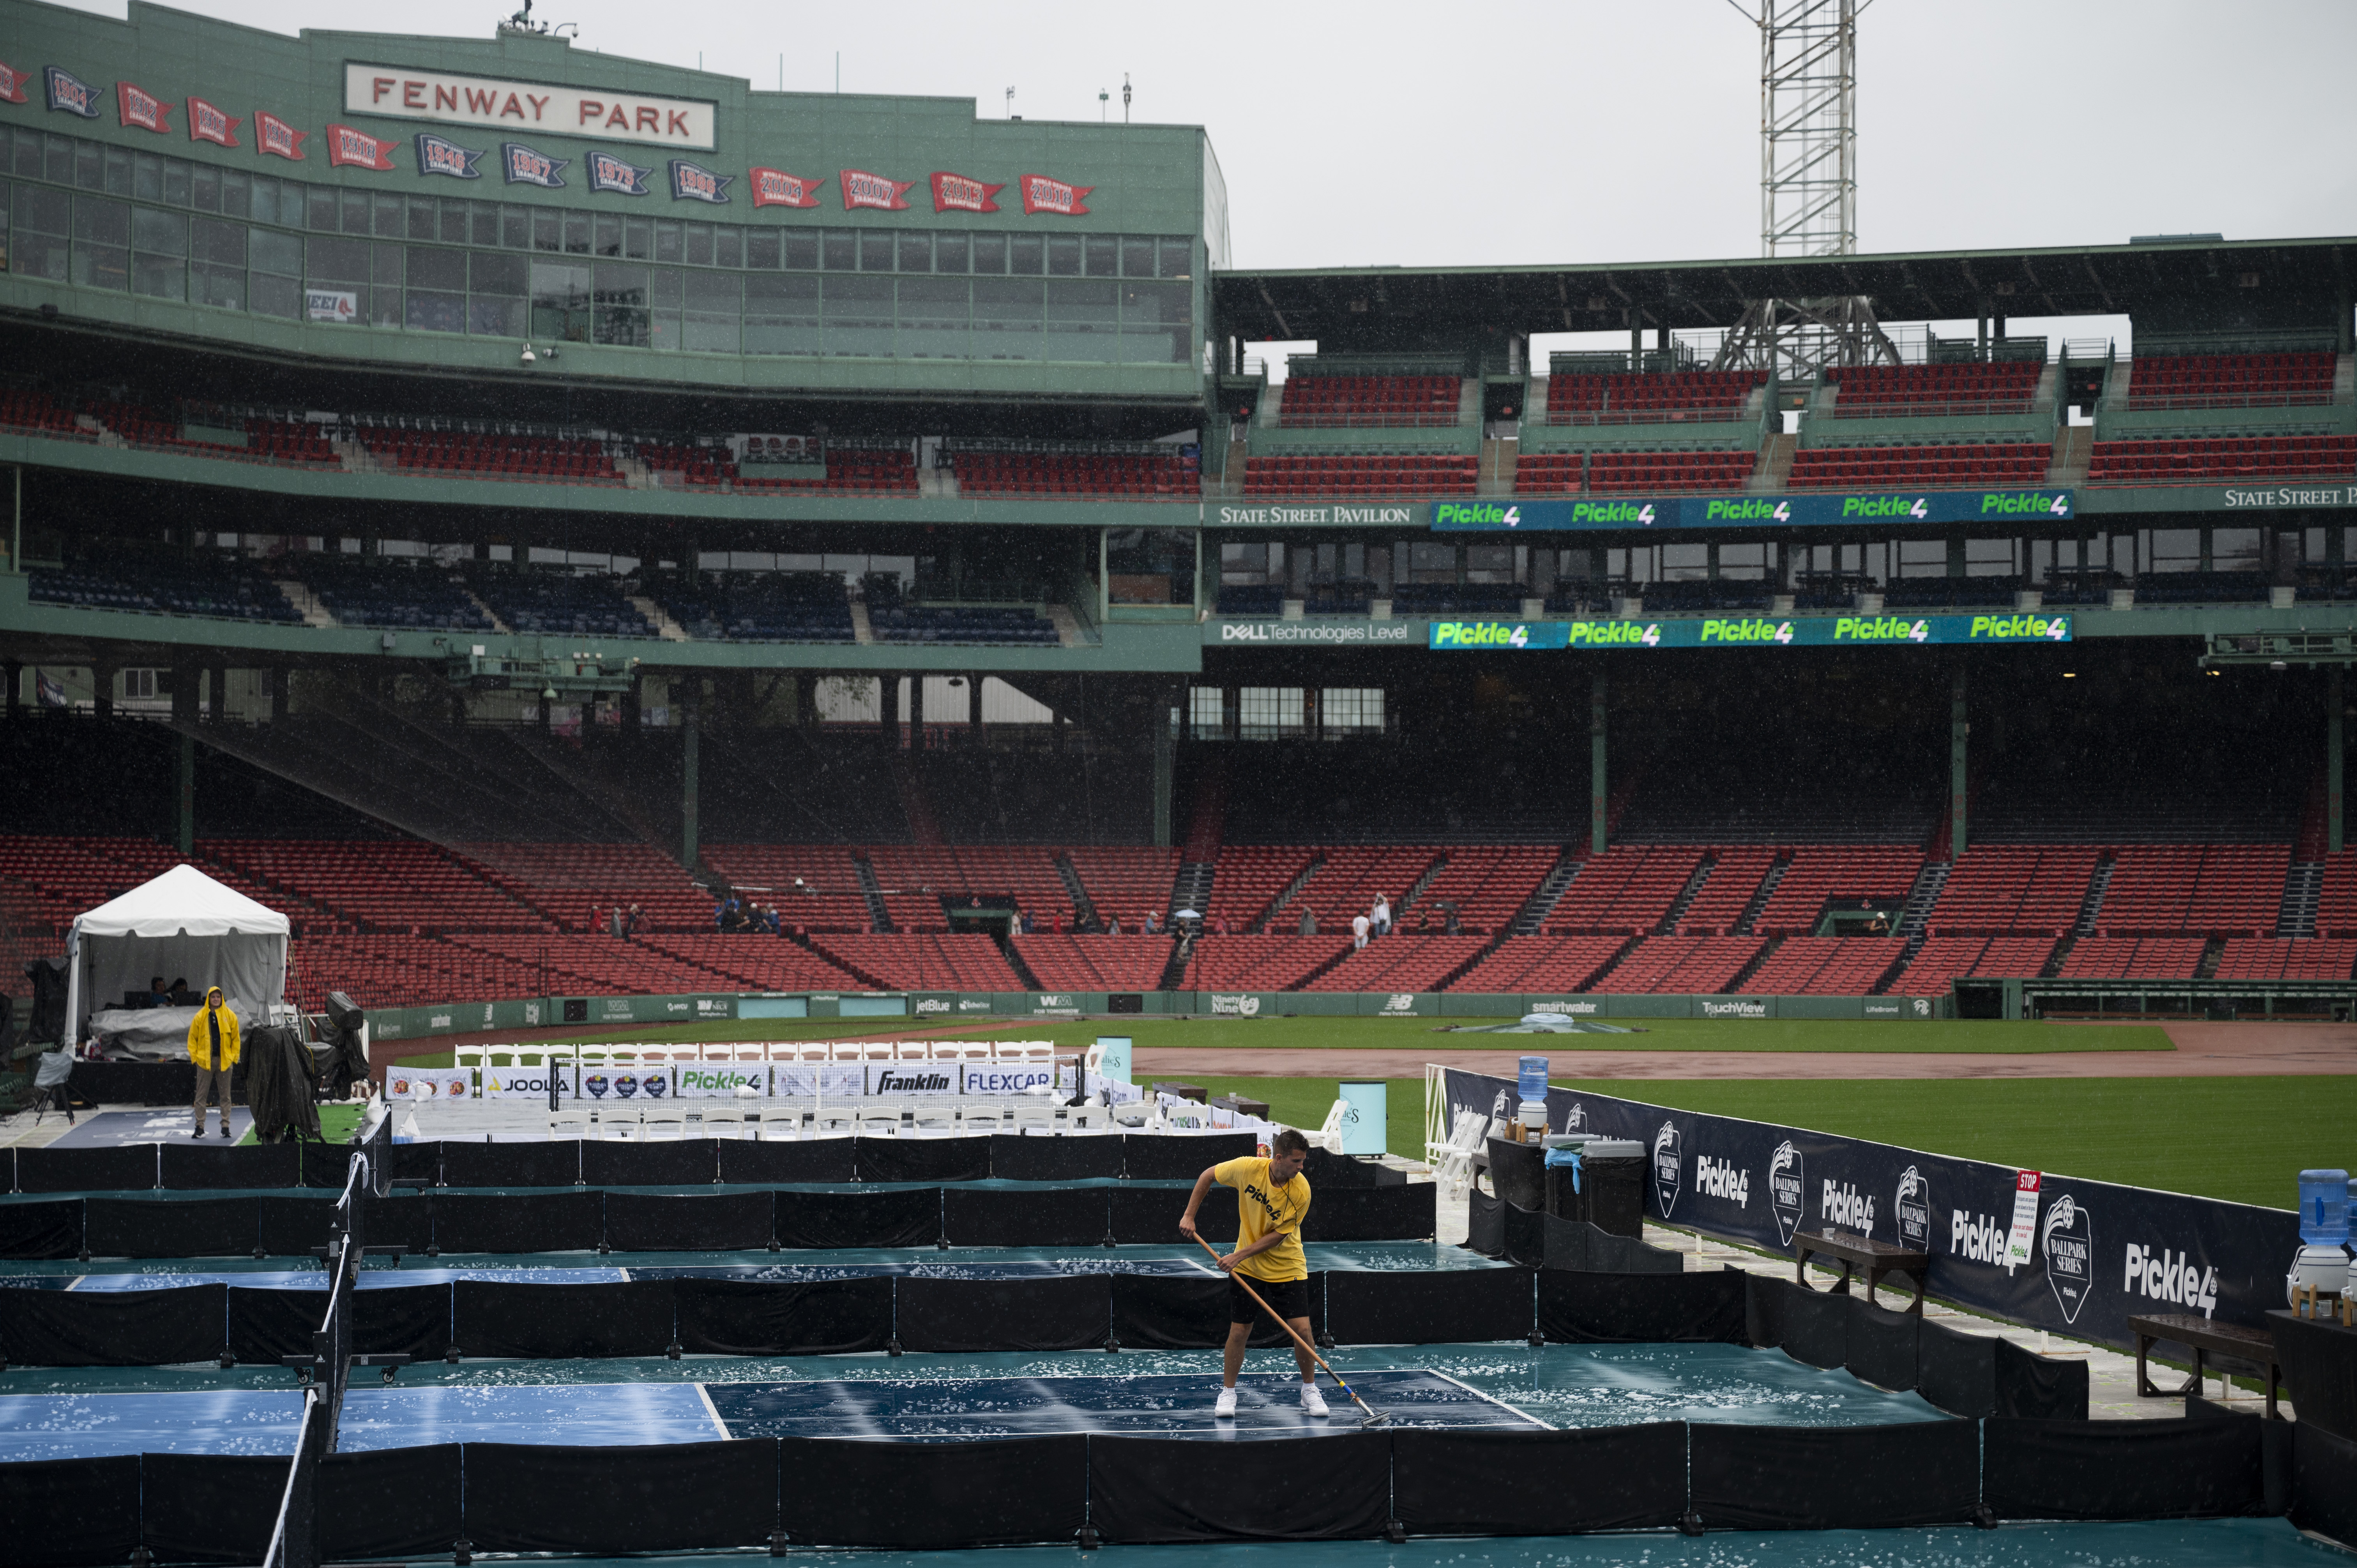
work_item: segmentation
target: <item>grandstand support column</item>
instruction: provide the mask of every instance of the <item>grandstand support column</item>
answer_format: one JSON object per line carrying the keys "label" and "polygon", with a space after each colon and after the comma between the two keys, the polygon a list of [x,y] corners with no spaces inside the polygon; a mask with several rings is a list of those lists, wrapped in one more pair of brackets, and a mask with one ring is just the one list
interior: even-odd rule
{"label": "grandstand support column", "polygon": [[1969,729],[1966,670],[1960,663],[1953,671],[1951,694],[1950,752],[1950,861],[1961,859],[1967,850],[1967,759]]}
{"label": "grandstand support column", "polygon": [[5,700],[5,719],[12,725],[21,717],[22,709],[20,691],[24,666],[18,660],[9,660],[0,669],[4,669],[6,684]]}
{"label": "grandstand support column", "polygon": [[1607,745],[1607,675],[1598,668],[1591,676],[1591,758],[1590,853],[1599,856],[1608,851],[1609,805]]}
{"label": "grandstand support column", "polygon": [[678,686],[682,730],[682,778],[683,781],[681,864],[692,872],[699,864],[699,746],[702,677],[692,675]]}
{"label": "grandstand support column", "polygon": [[1168,716],[1171,706],[1168,701],[1158,701],[1154,711],[1153,844],[1159,849],[1171,846],[1174,779],[1175,746]]}
{"label": "grandstand support column", "polygon": [[195,777],[196,744],[193,736],[183,730],[178,733],[176,774],[176,831],[175,843],[178,853],[184,857],[192,856],[195,835]]}
{"label": "grandstand support column", "polygon": [[2328,853],[2338,854],[2344,846],[2343,789],[2345,734],[2344,720],[2345,687],[2345,668],[2336,664],[2329,668],[2326,747],[2326,822]]}

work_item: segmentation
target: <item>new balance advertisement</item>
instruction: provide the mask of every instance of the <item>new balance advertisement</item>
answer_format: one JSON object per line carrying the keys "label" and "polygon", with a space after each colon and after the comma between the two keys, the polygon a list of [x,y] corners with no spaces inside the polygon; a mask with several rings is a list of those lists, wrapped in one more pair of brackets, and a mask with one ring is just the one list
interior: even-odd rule
{"label": "new balance advertisement", "polygon": [[[2043,1173],[2029,1263],[2008,1269],[2004,1262],[2020,1173],[2002,1166],[1790,1127],[1674,1110],[1593,1092],[1549,1089],[1548,1127],[1641,1142],[1652,1154],[1646,1187],[1649,1219],[1789,1255],[1795,1234],[1832,1230],[1929,1252],[1927,1292],[1971,1311],[2128,1348],[2130,1315],[2182,1314],[2265,1329],[2265,1313],[2287,1305],[2286,1275],[2300,1245],[2296,1213]],[[1516,1091],[1512,1079],[1451,1069],[1445,1074],[1448,1108],[1488,1113]],[[1903,1280],[1886,1278],[1886,1291],[1905,1290]]]}
{"label": "new balance advertisement", "polygon": [[1855,525],[1862,523],[1929,524],[1987,521],[2065,521],[2074,516],[2074,493],[2067,489],[2031,488],[2005,489],[1811,493],[1774,496],[1550,499],[1446,501],[1432,503],[1430,527],[1438,532],[1539,532],[1756,527],[1766,524],[1803,527]]}

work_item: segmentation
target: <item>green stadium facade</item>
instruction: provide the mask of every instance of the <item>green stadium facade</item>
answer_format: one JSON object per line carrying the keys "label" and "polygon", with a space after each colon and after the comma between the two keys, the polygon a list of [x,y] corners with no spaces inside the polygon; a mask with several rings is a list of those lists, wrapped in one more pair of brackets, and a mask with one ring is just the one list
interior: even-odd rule
{"label": "green stadium facade", "polygon": [[[1785,963],[1795,991],[1897,993],[1975,844],[2093,843],[2061,912],[1948,923],[1976,948],[1947,979],[2231,982],[2230,941],[2340,941],[2341,668],[2357,647],[2357,380],[2349,240],[2169,237],[2125,244],[1795,260],[1255,272],[1233,266],[1224,177],[1202,128],[979,118],[970,101],[762,91],[737,77],[617,59],[520,24],[481,40],[250,29],[135,2],[124,22],[26,0],[0,59],[0,459],[13,473],[0,618],[15,804],[1,829],[32,842],[150,840],[307,899],[320,929],[432,938],[466,922],[362,912],[236,843],[424,840],[540,934],[580,928],[571,892],[619,874],[560,875],[499,844],[640,844],[697,883],[759,886],[711,845],[1114,845],[1166,856],[1134,876],[1054,852],[1048,895],[1083,930],[1197,897],[1243,934],[1287,933],[1346,843],[1523,845],[1528,884],[1457,876],[1440,851],[1364,870],[1451,948],[1354,993],[1620,992],[1645,940],[1758,942],[1651,976],[1731,995],[1797,940],[1908,940],[1880,966]],[[1028,961],[920,981],[834,951],[799,993],[843,981],[928,994],[1280,995],[1359,972],[1323,948],[1299,962],[1048,979]],[[2104,921],[2124,843],[2279,845],[2233,916]],[[1711,351],[1758,301],[1865,296],[1888,328],[1866,363],[1794,378]],[[891,866],[860,851],[839,868],[864,937],[952,928],[956,894],[1013,906],[1020,875]],[[1662,892],[1566,927],[1555,908],[1618,845],[1663,848]],[[4,921],[33,950],[65,906],[145,864],[121,849],[21,889]],[[1508,936],[1625,939],[1503,983],[1469,985]],[[1792,844],[1911,845],[1907,865],[1814,875]],[[605,990],[716,993],[748,977],[707,957]],[[2007,321],[2125,317],[2132,342],[2011,333]],[[2271,977],[2341,986],[2357,957],[2298,949]],[[2195,940],[2182,952],[2069,962],[2080,941]],[[1289,843],[1298,863],[1230,873],[1224,849]],[[1604,331],[1627,346],[1534,356],[1534,338]],[[1273,381],[1249,347],[1314,342]],[[1987,942],[2053,927],[2035,963]]]}

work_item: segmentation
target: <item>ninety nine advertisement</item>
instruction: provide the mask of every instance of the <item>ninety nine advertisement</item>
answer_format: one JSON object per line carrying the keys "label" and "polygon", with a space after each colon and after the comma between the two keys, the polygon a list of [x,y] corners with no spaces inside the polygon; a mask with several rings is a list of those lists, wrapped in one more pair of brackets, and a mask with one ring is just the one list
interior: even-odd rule
{"label": "ninety nine advertisement", "polygon": [[[1972,1311],[2130,1348],[2129,1315],[2178,1312],[2264,1329],[2266,1312],[2286,1305],[2286,1274],[2300,1245],[2297,1213],[2013,1168],[1780,1125],[1692,1112],[1591,1092],[1549,1089],[1548,1127],[1639,1141],[1651,1152],[1644,1186],[1647,1218],[1789,1256],[1794,1234],[1832,1229],[1929,1252],[1928,1292]],[[1519,1094],[1514,1079],[1450,1069],[1445,1075],[1448,1106],[1511,1119]]]}

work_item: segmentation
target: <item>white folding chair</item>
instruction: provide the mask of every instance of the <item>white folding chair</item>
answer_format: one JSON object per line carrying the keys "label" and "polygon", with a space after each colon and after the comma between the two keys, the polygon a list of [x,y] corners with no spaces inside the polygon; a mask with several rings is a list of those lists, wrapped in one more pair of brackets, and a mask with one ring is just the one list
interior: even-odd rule
{"label": "white folding chair", "polygon": [[679,1141],[686,1136],[685,1113],[674,1106],[644,1113],[642,1120],[642,1137],[649,1141]]}
{"label": "white folding chair", "polygon": [[1027,1099],[1014,1102],[1011,1114],[1012,1130],[1023,1133],[1053,1131],[1056,1108],[1045,1100]]}
{"label": "white folding chair", "polygon": [[548,1136],[553,1141],[570,1139],[587,1139],[590,1135],[591,1114],[587,1110],[568,1108],[558,1112],[548,1117]]}
{"label": "white folding chair", "polygon": [[1004,1130],[1006,1120],[1006,1108],[994,1101],[969,1101],[961,1119],[962,1125],[967,1132],[975,1133],[995,1133]]}
{"label": "white folding chair", "polygon": [[897,1135],[900,1129],[903,1109],[897,1104],[878,1104],[860,1106],[854,1114],[854,1127],[860,1136],[881,1136]]}
{"label": "white folding chair", "polygon": [[956,1132],[962,1123],[957,1102],[950,1097],[941,1096],[922,1099],[913,1101],[912,1129],[919,1132],[945,1133]]}

